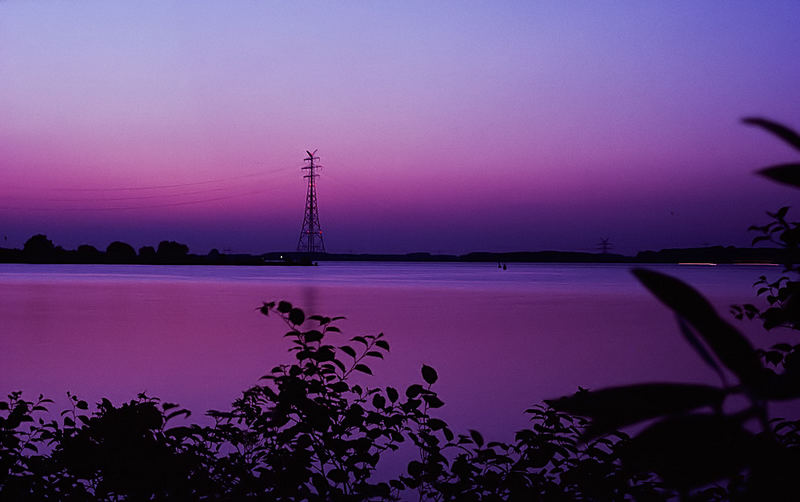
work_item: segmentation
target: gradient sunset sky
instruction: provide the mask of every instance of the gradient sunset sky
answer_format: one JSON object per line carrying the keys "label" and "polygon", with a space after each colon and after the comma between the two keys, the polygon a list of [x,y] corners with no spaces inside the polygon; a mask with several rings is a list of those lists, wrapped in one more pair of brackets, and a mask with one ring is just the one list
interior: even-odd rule
{"label": "gradient sunset sky", "polygon": [[115,239],[138,247],[169,239],[187,243],[193,252],[204,253],[213,247],[244,253],[295,249],[302,221],[305,189],[300,169],[306,149],[318,148],[324,168],[318,185],[320,215],[328,252],[462,252],[554,249],[591,251],[604,236],[618,252],[718,244],[749,245],[748,225],[766,221],[765,211],[795,202],[797,193],[752,175],[756,168],[797,159],[796,154],[766,133],[740,124],[741,116],[765,116],[800,130],[800,3],[796,1],[556,1],[506,2],[490,1],[280,2],[258,1],[0,1],[0,247],[20,247],[30,235],[41,232],[68,249],[86,242],[102,249]]}

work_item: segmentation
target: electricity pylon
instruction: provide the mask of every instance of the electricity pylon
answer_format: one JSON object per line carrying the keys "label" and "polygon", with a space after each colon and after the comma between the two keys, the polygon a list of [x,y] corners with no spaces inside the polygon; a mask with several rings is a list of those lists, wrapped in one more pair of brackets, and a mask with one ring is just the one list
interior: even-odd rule
{"label": "electricity pylon", "polygon": [[603,255],[608,254],[609,250],[613,247],[611,243],[610,242],[609,238],[601,238],[601,240],[597,247],[601,252]]}
{"label": "electricity pylon", "polygon": [[297,247],[297,252],[313,254],[326,252],[321,227],[319,221],[319,215],[317,201],[316,184],[315,180],[319,175],[314,171],[322,166],[314,163],[320,159],[315,155],[317,151],[311,152],[307,150],[308,157],[303,160],[310,165],[302,167],[302,170],[308,170],[308,174],[303,177],[308,179],[307,191],[303,223]]}

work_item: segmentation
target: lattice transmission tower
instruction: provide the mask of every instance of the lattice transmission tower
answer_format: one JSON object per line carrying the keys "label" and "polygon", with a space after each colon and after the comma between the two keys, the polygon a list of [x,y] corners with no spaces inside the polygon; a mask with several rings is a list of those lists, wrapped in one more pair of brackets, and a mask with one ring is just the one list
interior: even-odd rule
{"label": "lattice transmission tower", "polygon": [[314,171],[322,166],[314,162],[319,161],[319,157],[315,156],[317,149],[312,152],[307,150],[308,157],[303,160],[309,164],[300,169],[309,171],[304,177],[308,179],[307,191],[303,223],[297,247],[298,252],[313,254],[326,252],[321,227],[319,221],[319,214],[317,202],[316,184],[315,179],[320,176]]}
{"label": "lattice transmission tower", "polygon": [[603,255],[608,254],[609,250],[614,246],[610,243],[610,238],[601,238],[601,240],[597,247],[601,252]]}

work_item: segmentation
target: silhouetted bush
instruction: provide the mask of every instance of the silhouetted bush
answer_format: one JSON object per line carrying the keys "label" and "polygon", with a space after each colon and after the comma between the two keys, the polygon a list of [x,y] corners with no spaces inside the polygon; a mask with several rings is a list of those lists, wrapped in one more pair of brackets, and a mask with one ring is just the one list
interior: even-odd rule
{"label": "silhouetted bush", "polygon": [[[780,419],[769,420],[768,402],[800,398],[800,345],[778,344],[767,350],[756,350],[738,330],[719,315],[702,295],[683,282],[660,273],[639,269],[633,272],[647,289],[676,314],[680,331],[704,362],[719,374],[721,383],[719,387],[678,383],[643,384],[584,392],[548,402],[554,409],[590,418],[589,427],[583,432],[586,438],[620,427],[652,421],[632,438],[622,453],[623,466],[633,470],[656,473],[666,484],[686,497],[694,491],[694,497],[727,498],[735,500],[787,500],[795,497],[795,474],[800,467],[798,421]],[[769,306],[763,311],[751,304],[731,307],[736,318],[760,318],[767,330],[780,326],[797,330],[800,326],[800,305],[797,257],[800,224],[785,220],[789,207],[767,214],[774,220],[764,226],[750,227],[760,233],[752,242],[770,241],[788,250],[783,276],[771,282],[763,275],[756,283],[758,295],[765,295]],[[768,167],[758,172],[765,177],[800,188],[800,163]],[[744,122],[766,129],[800,151],[800,136],[789,128],[765,119],[749,118]],[[734,396],[743,397],[747,405],[740,410],[724,403]]]}
{"label": "silhouetted bush", "polygon": [[55,247],[52,241],[48,239],[45,234],[37,234],[28,239],[25,243],[23,248],[24,252],[33,255],[38,255],[51,253],[54,251]]}
{"label": "silhouetted bush", "polygon": [[147,263],[153,263],[156,259],[156,251],[154,247],[150,246],[144,246],[139,249],[138,254],[140,261]]}
{"label": "silhouetted bush", "polygon": [[55,259],[57,253],[56,248],[51,240],[50,240],[43,234],[36,234],[26,241],[23,248],[23,254],[29,261],[38,262],[50,261]]}
{"label": "silhouetted bush", "polygon": [[81,261],[92,263],[96,263],[102,256],[102,253],[93,246],[84,244],[83,245],[79,245],[76,251],[76,254]]}
{"label": "silhouetted bush", "polygon": [[159,261],[163,263],[176,263],[185,262],[189,249],[187,245],[172,241],[160,241],[156,254]]}
{"label": "silhouetted bush", "polygon": [[[753,240],[753,245],[764,242],[779,246],[787,252],[782,276],[770,279],[762,275],[754,285],[758,288],[757,294],[764,296],[769,305],[768,309],[760,310],[752,304],[733,306],[732,311],[737,318],[761,319],[765,329],[769,330],[777,327],[786,327],[796,330],[800,329],[800,271],[800,223],[786,220],[790,207],[782,207],[773,213],[767,212],[771,221],[764,225],[752,225],[749,230],[759,233]],[[773,180],[800,189],[800,162],[765,167],[758,173]],[[777,136],[796,150],[800,151],[800,135],[783,125],[761,118],[747,118],[745,123],[757,126]],[[781,349],[771,352],[767,361],[773,364],[778,364],[784,360],[784,354],[792,354],[793,350]]]}
{"label": "silhouetted bush", "polygon": [[[277,315],[287,323],[293,361],[273,368],[260,385],[247,389],[228,411],[208,411],[215,425],[172,424],[174,417],[190,415],[186,409],[145,396],[117,407],[104,398],[90,413],[88,403],[70,395],[72,405],[56,420],[46,416],[47,399],[28,402],[17,391],[0,404],[0,499],[110,500],[197,499],[242,500],[393,500],[412,497],[429,500],[582,499],[608,500],[632,497],[660,500],[670,495],[648,474],[631,473],[621,467],[619,451],[627,436],[614,433],[582,444],[578,437],[585,420],[539,405],[528,410],[532,427],[518,432],[513,443],[486,441],[477,430],[458,434],[433,413],[444,404],[433,388],[439,377],[433,368],[422,365],[421,380],[402,389],[370,387],[357,382],[372,374],[369,361],[383,358],[391,349],[383,334],[343,338],[334,322],[340,318],[307,315],[287,302],[265,303],[260,309],[264,315]],[[418,453],[404,472],[387,479],[373,479],[377,463],[403,446]]]}
{"label": "silhouetted bush", "polygon": [[113,263],[133,263],[136,259],[136,251],[132,246],[126,243],[118,241],[114,241],[107,246],[106,253],[107,260]]}

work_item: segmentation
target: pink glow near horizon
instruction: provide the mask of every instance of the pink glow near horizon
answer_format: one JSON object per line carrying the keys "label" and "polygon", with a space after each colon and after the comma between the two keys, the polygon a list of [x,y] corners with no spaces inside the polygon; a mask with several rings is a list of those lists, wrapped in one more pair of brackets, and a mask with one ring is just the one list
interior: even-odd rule
{"label": "pink glow near horizon", "polygon": [[591,249],[600,237],[609,237],[622,253],[650,247],[748,243],[746,228],[767,210],[791,202],[791,193],[751,175],[757,167],[793,159],[792,152],[775,140],[738,122],[739,117],[758,113],[800,128],[797,55],[800,6],[796,2],[673,4],[598,4],[445,2],[368,5],[149,2],[118,6],[97,2],[38,4],[11,0],[0,4],[0,232],[16,247],[33,233],[44,232],[67,248],[86,241],[101,247],[118,238],[140,246],[164,238],[184,240],[197,252],[223,246],[249,252],[293,248],[301,220],[304,189],[300,168],[305,147],[319,148],[325,170],[319,184],[321,219],[330,251],[432,251],[507,250],[544,248]]}

